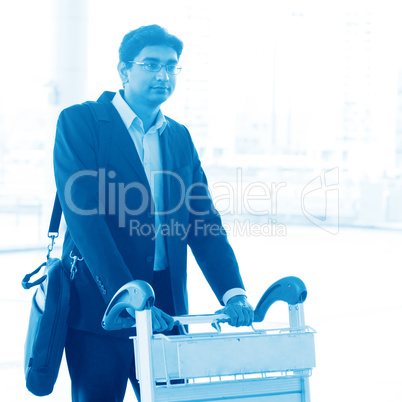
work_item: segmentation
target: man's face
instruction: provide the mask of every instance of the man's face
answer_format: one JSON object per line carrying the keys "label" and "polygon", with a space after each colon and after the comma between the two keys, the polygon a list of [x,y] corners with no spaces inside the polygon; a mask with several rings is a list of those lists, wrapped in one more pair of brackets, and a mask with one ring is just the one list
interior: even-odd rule
{"label": "man's face", "polygon": [[[133,63],[132,67],[127,72],[128,82],[125,86],[125,94],[127,101],[135,103],[139,102],[150,107],[158,107],[170,97],[174,91],[176,84],[176,75],[168,75],[164,67],[158,72],[151,72],[146,70],[143,65],[138,65]],[[178,63],[177,53],[174,49],[164,46],[147,46],[135,57],[133,61],[139,62],[143,63],[169,65]]]}

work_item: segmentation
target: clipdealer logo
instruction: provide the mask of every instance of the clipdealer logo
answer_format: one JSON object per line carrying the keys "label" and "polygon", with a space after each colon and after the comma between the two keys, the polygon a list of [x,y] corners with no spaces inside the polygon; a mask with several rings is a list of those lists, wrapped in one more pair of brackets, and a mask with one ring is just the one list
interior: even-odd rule
{"label": "clipdealer logo", "polygon": [[[238,170],[235,183],[222,181],[213,184],[212,189],[219,194],[212,198],[209,187],[203,182],[193,183],[187,188],[181,176],[171,171],[156,171],[151,173],[150,188],[140,182],[123,183],[114,181],[118,175],[113,171],[106,172],[105,168],[98,170],[83,170],[75,173],[67,180],[64,193],[67,206],[73,212],[79,215],[87,216],[96,215],[113,215],[118,214],[120,224],[124,224],[126,215],[137,216],[143,213],[149,208],[156,215],[168,215],[174,213],[184,205],[191,214],[198,216],[203,216],[215,211],[215,207],[211,204],[211,210],[205,211],[194,209],[193,204],[200,200],[213,198],[213,204],[219,204],[220,215],[240,215],[245,213],[252,215],[265,215],[269,214],[276,215],[279,191],[286,186],[286,182],[269,184],[259,181],[248,183],[244,187],[240,168]],[[155,177],[159,175],[170,176],[170,180],[177,183],[176,189],[175,204],[162,211],[155,211],[149,190],[154,193],[152,186],[156,182]],[[90,209],[79,206],[81,200],[76,185],[79,180],[86,180],[87,184],[98,191],[99,199],[93,202]],[[128,192],[137,192],[135,197],[138,202],[136,209],[130,209],[126,201]],[[109,196],[106,201],[106,188]],[[97,183],[91,181],[97,179]]]}
{"label": "clipdealer logo", "polygon": [[[269,183],[258,181],[243,183],[242,170],[238,168],[235,182],[216,182],[211,186],[212,196],[206,183],[193,183],[186,187],[182,177],[171,171],[160,171],[152,172],[149,186],[139,182],[123,183],[116,180],[116,172],[103,169],[95,170],[83,170],[75,173],[66,181],[64,196],[68,208],[76,214],[86,216],[97,215],[118,215],[119,228],[130,224],[130,231],[135,234],[140,230],[139,219],[128,220],[128,216],[138,216],[149,210],[156,218],[159,225],[163,221],[156,217],[167,216],[184,207],[196,218],[212,213],[216,213],[215,204],[218,208],[220,215],[245,216],[259,216],[266,220],[256,223],[244,218],[234,220],[231,226],[225,225],[226,232],[255,236],[261,235],[272,236],[286,236],[286,226],[271,217],[278,217],[278,200],[279,192],[286,192],[287,182]],[[316,177],[303,187],[300,198],[302,214],[312,223],[328,233],[335,234],[339,233],[339,168],[334,168]],[[169,209],[155,211],[155,205],[152,199],[153,190],[152,186],[156,175],[168,175],[171,183],[176,182],[174,186],[176,192],[174,205],[168,205]],[[86,180],[85,184],[100,195],[90,202],[82,202],[82,183],[78,186],[78,180]],[[172,228],[167,226],[150,228],[149,233],[162,232],[175,233],[179,231],[187,238],[189,229],[179,226]],[[213,199],[208,210],[195,210],[194,207],[200,200]],[[130,194],[130,200],[136,204],[127,205],[127,195],[130,191],[136,194]],[[93,195],[87,193],[86,201]],[[286,197],[281,200],[286,202]],[[213,232],[216,228],[210,228]],[[84,205],[88,208],[79,207]]]}
{"label": "clipdealer logo", "polygon": [[180,240],[185,240],[190,236],[197,237],[230,235],[243,237],[278,236],[286,236],[287,230],[285,225],[277,222],[275,219],[268,219],[267,222],[257,224],[250,221],[250,219],[243,220],[235,219],[232,224],[223,223],[222,225],[215,224],[206,224],[204,220],[196,219],[193,224],[190,223],[186,225],[170,219],[168,223],[164,223],[159,225],[144,223],[137,219],[131,219],[129,223],[129,228],[130,236],[141,237],[150,237],[153,241],[159,236],[169,237],[172,236],[180,238]]}
{"label": "clipdealer logo", "polygon": [[327,232],[334,235],[339,233],[339,166],[323,173],[312,180],[303,188],[301,198],[301,208],[303,213],[308,220],[318,227]]}

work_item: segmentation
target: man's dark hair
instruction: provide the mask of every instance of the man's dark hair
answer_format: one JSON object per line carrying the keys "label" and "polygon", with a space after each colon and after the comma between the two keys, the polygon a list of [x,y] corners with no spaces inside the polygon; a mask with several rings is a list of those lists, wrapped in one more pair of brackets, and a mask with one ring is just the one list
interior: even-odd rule
{"label": "man's dark hair", "polygon": [[142,49],[148,46],[165,46],[173,48],[176,52],[179,59],[183,49],[183,42],[175,36],[168,33],[168,31],[158,25],[150,25],[148,26],[143,26],[126,34],[123,39],[119,49],[119,60],[126,63],[131,61],[140,53]]}

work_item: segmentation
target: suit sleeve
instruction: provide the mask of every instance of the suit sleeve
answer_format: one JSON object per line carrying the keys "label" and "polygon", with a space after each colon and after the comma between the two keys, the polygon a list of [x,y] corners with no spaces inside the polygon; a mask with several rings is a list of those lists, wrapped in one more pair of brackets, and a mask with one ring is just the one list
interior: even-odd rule
{"label": "suit sleeve", "polygon": [[194,146],[189,136],[193,155],[193,184],[188,198],[189,218],[190,229],[189,234],[188,243],[197,262],[211,287],[219,301],[223,305],[223,296],[229,290],[235,288],[244,288],[237,261],[233,250],[228,241],[226,232],[222,224],[221,218],[214,206],[212,198],[208,189],[208,182]]}
{"label": "suit sleeve", "polygon": [[105,288],[101,292],[103,298],[107,304],[118,289],[133,278],[120,253],[111,234],[102,211],[99,196],[98,146],[99,142],[99,127],[97,122],[83,105],[76,105],[62,111],[58,119],[54,151],[54,166],[56,186],[62,208],[70,235],[85,261],[93,277],[101,280]]}

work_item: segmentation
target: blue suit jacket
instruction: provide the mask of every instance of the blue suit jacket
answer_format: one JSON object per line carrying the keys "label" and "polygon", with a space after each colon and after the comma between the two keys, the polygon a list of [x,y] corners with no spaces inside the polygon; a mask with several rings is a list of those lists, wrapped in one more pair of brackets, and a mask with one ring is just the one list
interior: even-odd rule
{"label": "blue suit jacket", "polygon": [[[94,332],[105,333],[100,324],[107,304],[118,289],[126,283],[134,279],[141,279],[152,283],[155,231],[152,196],[144,169],[129,133],[111,101],[115,93],[105,92],[93,106],[102,104],[107,116],[102,129],[87,103],[72,106],[62,111],[58,120],[54,151],[54,165],[57,190],[67,225],[67,231],[63,248],[63,261],[67,267],[70,263],[69,254],[75,244],[85,260],[78,264],[78,272],[73,282],[72,303],[70,325],[75,328]],[[187,245],[189,245],[206,278],[219,301],[227,290],[234,288],[243,288],[237,262],[207,188],[207,181],[188,130],[170,118],[166,118],[168,124],[161,138],[164,175],[164,191],[166,216],[164,230],[171,280],[171,285],[176,315],[189,313],[186,282]],[[128,331],[121,331],[118,336]]]}

